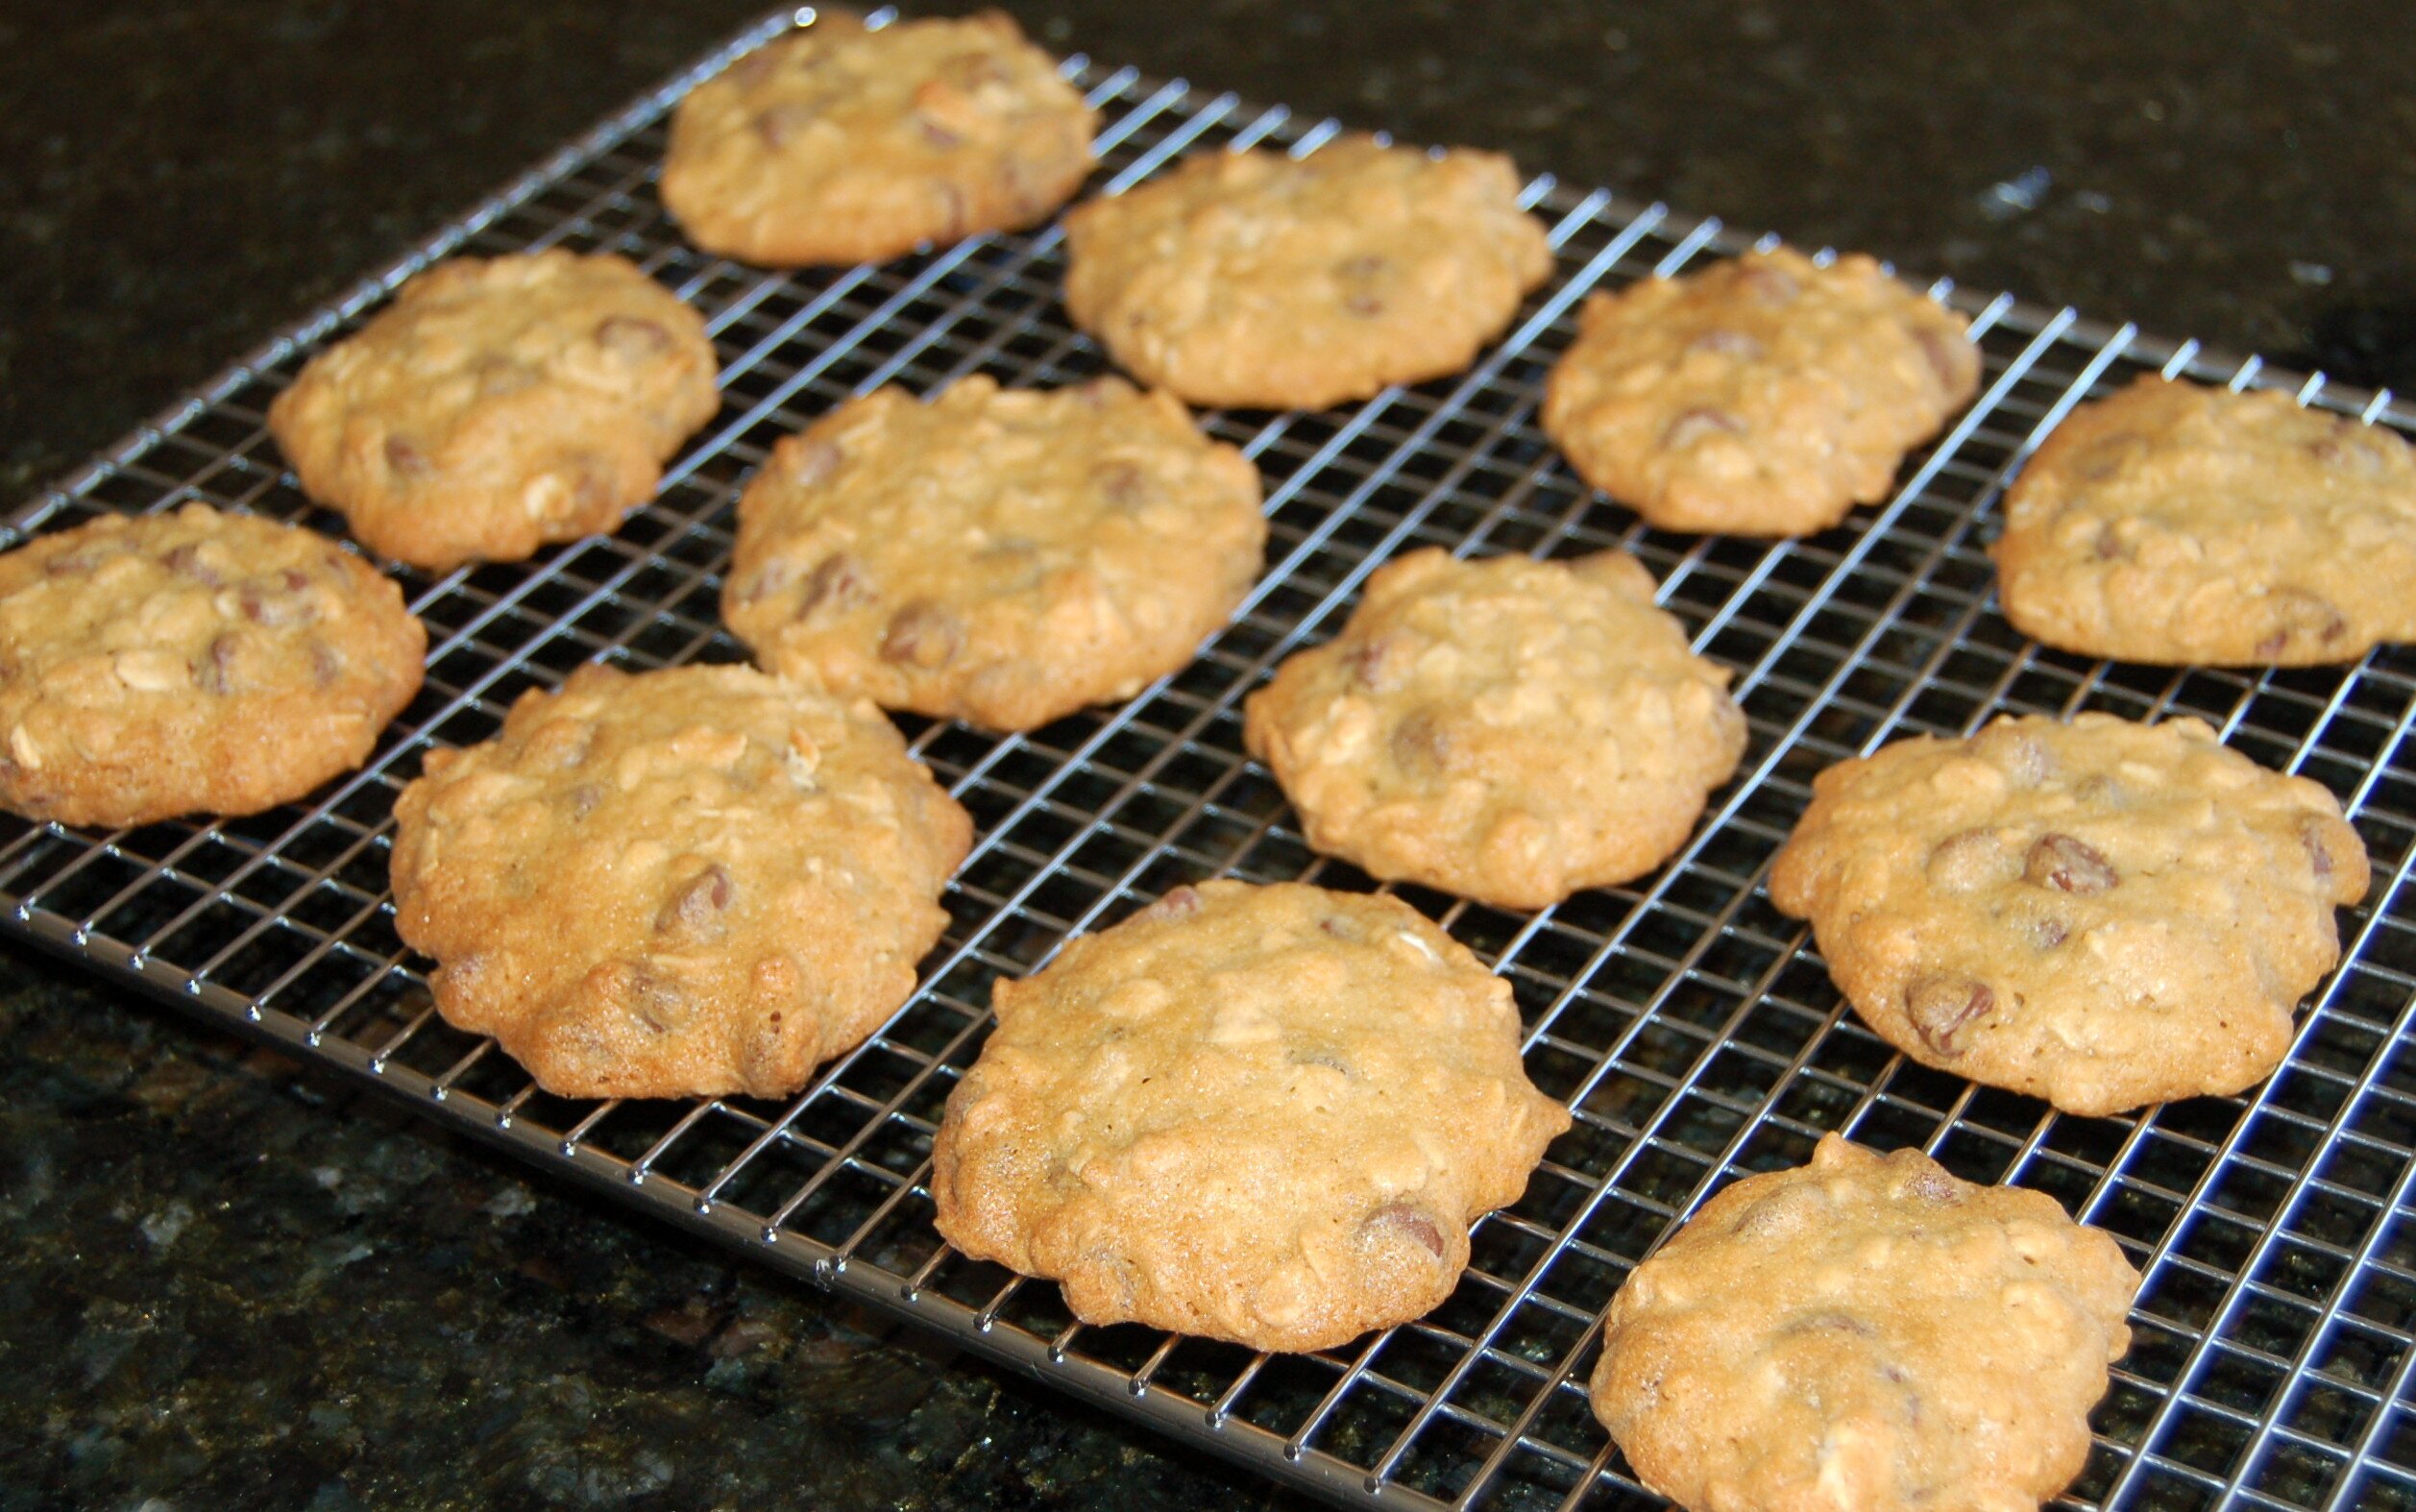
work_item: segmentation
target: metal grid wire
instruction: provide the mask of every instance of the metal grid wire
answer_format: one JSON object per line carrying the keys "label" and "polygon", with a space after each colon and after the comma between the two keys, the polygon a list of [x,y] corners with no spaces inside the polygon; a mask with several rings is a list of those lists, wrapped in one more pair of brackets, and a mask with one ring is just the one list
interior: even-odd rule
{"label": "metal grid wire", "polygon": [[[1270,569],[1235,621],[1193,664],[1129,701],[1008,740],[909,719],[913,746],[975,815],[980,831],[918,994],[885,1030],[790,1102],[569,1103],[545,1095],[489,1044],[445,1027],[393,929],[385,884],[391,801],[431,748],[488,738],[516,695],[595,657],[641,667],[743,656],[715,615],[737,487],[779,435],[882,381],[926,389],[977,370],[1025,385],[1080,380],[1103,367],[1059,308],[1060,234],[992,236],[872,269],[768,275],[686,248],[653,197],[666,110],[696,79],[791,23],[783,14],[598,130],[353,295],[273,343],[21,514],[9,542],[97,513],[204,501],[279,518],[310,518],[263,427],[266,404],[313,350],[352,329],[396,282],[438,256],[559,246],[623,251],[707,313],[724,362],[725,408],[623,531],[513,564],[403,577],[432,635],[427,684],[363,769],[301,804],[251,818],[104,834],[0,820],[0,897],[14,934],[403,1096],[430,1116],[1184,1439],[1337,1500],[1511,1508],[1649,1506],[1585,1407],[1602,1306],[1654,1242],[1725,1180],[1803,1159],[1820,1131],[1927,1150],[1965,1177],[2038,1187],[2118,1237],[2146,1279],[2075,1501],[2095,1506],[2416,1504],[2416,1058],[2394,1033],[2415,987],[2416,650],[2383,649],[2350,671],[2181,671],[2096,664],[2028,645],[1994,613],[1982,543],[2007,475],[2071,404],[2149,366],[2215,381],[2265,382],[2262,372],[2015,303],[1936,290],[1970,313],[1989,360],[1984,393],[1883,506],[1818,538],[1775,544],[1657,534],[1578,484],[1536,430],[1538,388],[1584,293],[1745,246],[1720,225],[1536,179],[1526,196],[1551,226],[1560,273],[1471,373],[1329,413],[1205,417],[1266,475]],[[1285,653],[1332,633],[1374,564],[1428,542],[1471,553],[1634,550],[1701,651],[1734,669],[1752,745],[1682,854],[1649,877],[1526,916],[1403,890],[1514,984],[1532,1077],[1577,1114],[1515,1207],[1479,1223],[1464,1282],[1429,1318],[1323,1354],[1275,1357],[1138,1329],[1074,1326],[1055,1288],[956,1256],[931,1230],[926,1156],[944,1097],[980,1048],[988,987],[1181,882],[1213,875],[1371,885],[1307,851],[1274,783],[1240,754],[1239,701]],[[1909,733],[1966,731],[1999,710],[2198,714],[2257,761],[2317,778],[2344,798],[2379,866],[2368,902],[2341,916],[2350,958],[2319,992],[2279,1074],[2242,1097],[2191,1099],[2134,1118],[2078,1119],[1903,1061],[1847,1015],[1800,928],[1770,909],[1760,881],[1821,767]],[[1074,59],[1067,70],[1106,113],[1101,184],[1127,185],[1185,151],[1262,142],[1310,152],[1337,128]],[[2306,382],[2306,401],[2404,426],[2388,400]]]}

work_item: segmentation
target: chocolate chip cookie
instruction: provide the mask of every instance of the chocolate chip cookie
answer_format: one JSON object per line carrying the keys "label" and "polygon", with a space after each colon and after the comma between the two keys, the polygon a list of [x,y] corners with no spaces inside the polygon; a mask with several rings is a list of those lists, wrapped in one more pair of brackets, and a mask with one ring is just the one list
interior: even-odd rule
{"label": "chocolate chip cookie", "polygon": [[358,333],[315,356],[268,411],[271,427],[307,495],[345,515],[354,535],[381,555],[428,569],[447,569],[469,560],[523,560],[547,544],[615,530],[628,510],[652,496],[664,462],[719,409],[715,355],[700,315],[617,255],[581,256],[558,249],[528,256],[450,259],[414,279]]}
{"label": "chocolate chip cookie", "polygon": [[2392,430],[2306,409],[2279,392],[2239,393],[2147,376],[2110,398],[2076,409],[2052,432],[2006,495],[2004,534],[1992,549],[2006,618],[2026,634],[2062,649],[2135,662],[2179,665],[2306,665],[2354,661],[2379,642],[2416,640],[2416,450]]}
{"label": "chocolate chip cookie", "polygon": [[1519,1058],[1519,1018],[1507,985],[1415,911],[1392,898],[1336,893],[1305,885],[1216,882],[1179,888],[1115,928],[1075,939],[1037,976],[994,988],[998,1026],[948,1103],[933,1154],[939,1232],[965,1254],[1061,1281],[1074,1315],[1095,1325],[1129,1321],[1273,1351],[1319,1350],[1424,1314],[1449,1296],[1468,1259],[1470,1221],[1518,1198],[1548,1142],[1570,1125],[1566,1110],[1528,1084]]}
{"label": "chocolate chip cookie", "polygon": [[1681,279],[1651,278],[1584,304],[1577,337],[1551,372],[1541,417],[1545,428],[1583,477],[1664,530],[1788,537],[1823,529],[1844,519],[1854,505],[1885,499],[1907,451],[1930,438],[1974,395],[1981,364],[1964,318],[1891,279],[1867,256],[1847,256],[1823,268],[1789,249],[1751,253]]}
{"label": "chocolate chip cookie", "polygon": [[443,1017],[467,1033],[490,1034],[549,1091],[564,1097],[784,1096],[804,1085],[818,1064],[862,1041],[904,1001],[948,916],[934,899],[969,846],[969,817],[907,753],[901,737],[876,711],[738,667],[692,667],[635,675],[590,664],[558,691],[524,694],[494,741],[464,750],[436,750],[398,801],[392,868],[397,928],[404,942],[437,959],[430,986]]}
{"label": "chocolate chip cookie", "polygon": [[1096,116],[1046,53],[1027,42],[1012,18],[994,10],[967,18],[904,22],[870,31],[850,15],[825,11],[812,25],[767,43],[692,91],[675,110],[659,193],[692,242],[708,251],[762,265],[795,266],[887,260],[927,242],[949,243],[979,232],[1025,227],[1042,221],[1076,191],[1090,171]]}
{"label": "chocolate chip cookie", "polygon": [[1197,404],[1316,409],[1464,370],[1550,273],[1553,260],[1544,227],[1518,205],[1519,182],[1509,159],[1468,149],[1434,155],[1356,135],[1341,137],[1301,159],[1275,151],[1196,153],[1161,179],[1079,207],[1067,217],[1066,305],[1076,325],[1099,338],[1119,366]]}
{"label": "chocolate chip cookie", "polygon": [[1258,571],[1265,533],[1257,471],[1236,449],[1205,438],[1176,401],[1110,378],[1052,392],[1007,390],[976,375],[923,402],[894,387],[847,402],[780,447],[741,498],[736,553],[723,597],[723,617],[765,665],[894,707],[1011,731],[1033,728],[1090,703],[1122,698],[1187,661],[1203,638],[1223,625]]}
{"label": "chocolate chip cookie", "polygon": [[2088,1415],[2131,1340],[2125,1318],[2139,1278],[2110,1235],[2077,1225],[2044,1193],[1962,1183],[1915,1149],[1880,1156],[1827,1134],[1808,1166],[1749,1177],[1722,1190],[1630,1277],[1611,1301],[1591,1390],[1593,1407],[1645,1484],[1689,1509],[1832,1508],[1860,1512],[2032,1507],[2058,1494],[2084,1468],[2090,1443]]}
{"label": "chocolate chip cookie", "polygon": [[366,759],[378,734],[420,688],[427,636],[395,585],[355,555],[309,530],[192,504],[167,515],[100,518],[0,555],[0,806],[33,818],[100,826],[142,824],[188,814],[244,816],[297,798]]}
{"label": "chocolate chip cookie", "polygon": [[1655,606],[1652,577],[1633,557],[1612,550],[1563,563],[1504,556],[1472,564],[1427,548],[1378,570],[1341,635],[1288,659],[1246,705],[1245,742],[1299,808],[1309,842],[1381,878],[1409,880],[1508,908],[1542,908],[1579,889],[1622,883],[1662,864],[1691,832],[1710,792],[1730,777],[1746,742],[1746,721],[1725,692],[1728,671],[1694,654],[1680,622]]}
{"label": "chocolate chip cookie", "polygon": [[2315,782],[2267,771],[2220,744],[2209,725],[2185,717],[2148,726],[2095,713],[2063,723],[2038,716],[2001,719],[1970,739],[1912,738],[1819,773],[1810,808],[1772,865],[1770,899],[1784,913],[1810,919],[1833,978],[1872,1031],[1917,1061],[2043,1098],[2066,1111],[2103,1115],[2180,1097],[2235,1092],[2268,1076],[2288,1049],[2294,1007],[2339,958],[2334,908],[2360,900],[2370,880],[2366,851],[2331,793]]}

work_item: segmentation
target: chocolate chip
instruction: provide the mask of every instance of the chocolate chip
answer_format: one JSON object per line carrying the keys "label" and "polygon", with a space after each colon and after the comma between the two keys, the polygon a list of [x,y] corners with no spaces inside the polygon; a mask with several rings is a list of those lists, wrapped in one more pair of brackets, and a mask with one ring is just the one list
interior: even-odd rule
{"label": "chocolate chip", "polygon": [[2333,826],[2319,817],[2310,817],[2301,822],[2301,841],[2308,855],[2313,878],[2319,884],[2328,884],[2342,868],[2331,849],[2334,833]]}
{"label": "chocolate chip", "polygon": [[1780,1330],[1782,1334],[1794,1335],[1809,1333],[1835,1332],[1860,1338],[1876,1338],[1877,1330],[1871,1324],[1840,1310],[1831,1308],[1804,1313],[1788,1323]]}
{"label": "chocolate chip", "polygon": [[937,151],[950,151],[964,144],[964,137],[962,133],[927,114],[917,112],[915,118],[917,131],[924,144]]}
{"label": "chocolate chip", "polygon": [[2053,949],[2062,946],[2068,937],[2068,928],[2062,920],[2050,916],[2038,916],[2028,920],[2027,929],[2033,944],[2039,949]]}
{"label": "chocolate chip", "polygon": [[2128,805],[2130,796],[2119,781],[2105,773],[2093,773],[2082,779],[2074,788],[2075,796],[2084,804],[2094,808],[2118,810]]}
{"label": "chocolate chip", "polygon": [[956,616],[942,606],[918,600],[900,609],[891,620],[879,651],[884,660],[925,670],[942,667],[956,654],[962,640],[962,625]]}
{"label": "chocolate chip", "polygon": [[1147,476],[1138,465],[1129,460],[1112,460],[1100,465],[1094,474],[1095,484],[1109,503],[1120,509],[1134,509],[1146,502],[1152,493]]}
{"label": "chocolate chip", "polygon": [[1963,352],[1967,350],[1968,342],[1924,323],[1912,327],[1912,333],[1924,358],[1942,390],[1953,392],[1961,389],[1965,377]]}
{"label": "chocolate chip", "polygon": [[1345,660],[1354,680],[1372,691],[1381,691],[1394,684],[1403,657],[1403,645],[1394,638],[1379,635],[1368,638],[1350,647],[1345,654]]}
{"label": "chocolate chip", "polygon": [[1964,893],[2010,880],[2013,871],[2012,855],[1993,829],[1979,828],[1959,832],[1940,841],[1933,850],[1924,867],[1931,884],[1947,892]]}
{"label": "chocolate chip", "polygon": [[742,86],[750,86],[759,83],[776,69],[781,50],[774,47],[762,47],[741,59],[730,67],[728,77]]}
{"label": "chocolate chip", "polygon": [[2024,878],[2033,885],[2073,894],[2091,895],[2109,891],[2119,884],[2119,874],[2103,853],[2073,836],[2052,831],[2042,837],[2031,847],[2025,862]]}
{"label": "chocolate chip", "polygon": [[686,993],[678,984],[641,966],[632,972],[629,1011],[648,1029],[658,1035],[671,1032],[683,1015],[687,1001]]}
{"label": "chocolate chip", "polygon": [[341,676],[345,663],[343,655],[334,646],[316,636],[307,638],[305,653],[316,684],[323,689],[332,687]]}
{"label": "chocolate chip", "polygon": [[90,573],[114,556],[124,554],[119,549],[110,546],[85,547],[54,556],[44,564],[45,575],[60,576]]}
{"label": "chocolate chip", "polygon": [[827,604],[835,612],[843,613],[870,603],[875,596],[861,564],[844,552],[837,552],[820,562],[807,579],[798,611],[800,615],[811,615]]}
{"label": "chocolate chip", "polygon": [[1801,1227],[1829,1206],[1829,1199],[1816,1184],[1785,1183],[1749,1203],[1739,1213],[1730,1232],[1753,1238],[1769,1238]]}
{"label": "chocolate chip", "polygon": [[2117,431],[2092,443],[2078,455],[2072,465],[2073,475],[2086,481],[2103,481],[2115,476],[2145,447],[2142,439],[2134,433]]}
{"label": "chocolate chip", "polygon": [[774,596],[787,587],[796,576],[796,564],[786,559],[775,559],[738,585],[737,600],[743,604],[755,604]]}
{"label": "chocolate chip", "polygon": [[612,315],[599,322],[595,332],[598,343],[617,357],[633,362],[660,355],[671,348],[672,338],[669,330],[656,321],[626,315]]}
{"label": "chocolate chip", "polygon": [[2365,435],[2352,432],[2322,437],[2310,443],[2306,449],[2311,456],[2321,464],[2369,477],[2381,476],[2388,466],[2382,451]]}
{"label": "chocolate chip", "polygon": [[1391,266],[1390,259],[1379,255],[1363,254],[1342,259],[1334,265],[1333,274],[1341,287],[1340,300],[1344,309],[1355,316],[1370,318],[1382,314],[1387,306],[1376,284],[1387,275]]}
{"label": "chocolate chip", "polygon": [[240,655],[240,642],[236,635],[231,632],[215,637],[194,669],[195,684],[201,691],[215,695],[227,695],[238,691],[237,661]]}
{"label": "chocolate chip", "polygon": [[753,126],[758,136],[767,145],[777,150],[801,137],[818,117],[820,112],[814,107],[796,101],[783,101],[768,107],[755,115]]}
{"label": "chocolate chip", "polygon": [[1967,1187],[1941,1168],[1926,1163],[1918,1167],[1903,1186],[1904,1195],[1928,1202],[1950,1205],[1964,1202]]}
{"label": "chocolate chip", "polygon": [[1995,1005],[1994,993],[1988,986],[1964,976],[1937,975],[1917,979],[1908,988],[1906,998],[1907,1013],[1920,1038],[1933,1052],[1951,1057],[1963,1052],[1956,1036],[1965,1026],[1989,1012]]}
{"label": "chocolate chip", "polygon": [[2304,590],[2284,587],[2270,591],[2265,599],[2276,627],[2256,645],[2255,654],[2261,658],[2277,657],[2294,646],[2303,646],[2311,642],[2330,647],[2348,632],[2345,618],[2329,600]]}
{"label": "chocolate chip", "polygon": [[248,582],[237,591],[238,607],[245,618],[266,627],[283,627],[315,622],[321,614],[316,597],[308,592],[309,578],[297,569],[287,569],[276,574]]}
{"label": "chocolate chip", "polygon": [[1750,261],[1737,264],[1736,283],[1760,304],[1771,305],[1782,305],[1793,301],[1801,291],[1800,281],[1790,272],[1766,262]]}
{"label": "chocolate chip", "polygon": [[527,391],[538,384],[541,376],[526,364],[503,355],[489,354],[476,358],[474,374],[481,395],[505,396]]}
{"label": "chocolate chip", "polygon": [[201,544],[187,543],[170,549],[162,558],[162,564],[171,571],[212,588],[223,586],[224,576],[203,560]]}
{"label": "chocolate chip", "polygon": [[1151,920],[1165,920],[1184,918],[1199,913],[1204,906],[1204,898],[1193,886],[1179,884],[1135,916]]}
{"label": "chocolate chip", "polygon": [[2092,544],[2093,554],[2100,560],[2115,560],[2127,558],[2130,552],[2121,541],[2114,527],[2110,524],[2099,527]]}
{"label": "chocolate chip", "polygon": [[2008,722],[1999,722],[1983,729],[1970,743],[1974,754],[1999,768],[2015,786],[2032,787],[2043,782],[2054,768],[2053,757],[2040,741]]}
{"label": "chocolate chip", "polygon": [[1421,1208],[1407,1204],[1392,1203],[1377,1208],[1366,1221],[1366,1229],[1375,1232],[1390,1232],[1412,1240],[1439,1260],[1446,1255],[1447,1248],[1442,1230],[1432,1216]]}
{"label": "chocolate chip", "polygon": [[710,937],[720,933],[724,915],[735,899],[735,883],[727,869],[716,862],[674,890],[658,911],[654,923],[656,931],[693,937]]}
{"label": "chocolate chip", "polygon": [[585,819],[601,804],[605,794],[601,786],[595,783],[579,783],[569,789],[564,796],[574,819]]}
{"label": "chocolate chip", "polygon": [[827,480],[837,470],[843,458],[842,451],[836,444],[816,435],[791,438],[780,446],[778,459],[792,482],[802,487],[815,487]]}
{"label": "chocolate chip", "polygon": [[389,436],[384,443],[383,455],[387,470],[399,479],[415,480],[430,476],[434,470],[432,462],[414,443],[401,436]]}
{"label": "chocolate chip", "polygon": [[1744,434],[1747,428],[1745,422],[1734,413],[1715,407],[1694,407],[1681,412],[1665,427],[1661,436],[1661,445],[1671,450],[1683,450],[1715,436]]}
{"label": "chocolate chip", "polygon": [[1411,771],[1432,773],[1443,771],[1450,764],[1452,742],[1447,723],[1430,710],[1414,710],[1403,717],[1394,727],[1389,738],[1389,748],[1396,763]]}

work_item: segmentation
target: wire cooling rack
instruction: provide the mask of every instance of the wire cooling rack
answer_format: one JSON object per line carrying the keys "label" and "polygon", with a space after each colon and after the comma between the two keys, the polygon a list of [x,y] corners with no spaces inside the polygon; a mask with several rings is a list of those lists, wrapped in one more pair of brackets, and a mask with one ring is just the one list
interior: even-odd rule
{"label": "wire cooling rack", "polygon": [[[9,542],[94,514],[203,501],[280,518],[312,518],[263,427],[266,405],[314,350],[353,329],[402,280],[439,256],[558,246],[623,251],[707,313],[724,362],[724,409],[624,530],[514,564],[403,578],[432,637],[427,686],[361,770],[303,803],[248,819],[99,833],[0,819],[0,921],[17,936],[403,1097],[430,1117],[1188,1442],[1344,1502],[1525,1508],[1651,1506],[1585,1410],[1601,1310],[1623,1277],[1673,1223],[1735,1175],[1802,1160],[1820,1131],[1926,1149],[1965,1177],[2036,1186],[2118,1237],[2146,1277],[2075,1502],[2116,1507],[2415,1505],[2416,1058],[2394,1033],[2416,987],[2416,912],[2406,889],[2416,828],[2416,651],[2386,648],[2348,671],[2181,671],[2096,664],[2028,645],[1994,613],[1983,543],[2007,475],[2072,403],[2147,368],[2247,385],[2270,374],[2011,300],[1936,289],[1970,314],[1989,360],[1984,393],[1883,506],[1818,538],[1777,544],[1655,534],[1578,484],[1536,430],[1539,386],[1585,292],[1745,246],[1720,224],[1537,178],[1525,191],[1558,246],[1559,274],[1471,373],[1330,413],[1206,417],[1266,475],[1270,568],[1233,624],[1192,665],[1132,700],[1010,740],[908,719],[915,748],[977,817],[979,841],[946,899],[954,920],[915,998],[885,1030],[790,1102],[569,1103],[546,1096],[489,1044],[445,1027],[394,931],[385,888],[391,800],[431,749],[489,737],[515,695],[598,657],[640,667],[743,657],[715,614],[737,487],[782,432],[883,381],[927,388],[978,370],[1021,384],[1075,381],[1103,367],[1059,308],[1060,233],[993,236],[876,268],[779,276],[685,247],[652,193],[668,108],[696,81],[800,18],[779,15],[597,130],[338,304],[269,344],[17,516]],[[1464,552],[1634,550],[1704,652],[1734,669],[1752,745],[1683,853],[1650,877],[1525,916],[1403,890],[1515,985],[1533,1079],[1577,1113],[1517,1206],[1479,1224],[1464,1282],[1431,1317],[1330,1353],[1277,1357],[1142,1329],[1075,1326],[1055,1289],[956,1256],[936,1238],[923,1178],[941,1102],[980,1048],[988,986],[1183,881],[1217,874],[1366,888],[1367,878],[1308,853],[1275,785],[1240,754],[1239,702],[1283,654],[1331,633],[1374,564],[1428,542]],[[2078,1119],[1903,1061],[1851,1019],[1796,925],[1772,912],[1760,882],[1821,767],[1906,734],[1966,731],[1998,710],[2204,716],[2240,751],[2322,781],[2345,800],[2378,865],[2370,898],[2342,916],[2348,962],[2320,990],[2279,1074],[2241,1098],[2196,1098],[2133,1118]],[[1074,59],[1066,69],[1105,112],[1103,184],[1128,185],[1189,150],[1258,143],[1311,152],[1336,126]],[[2405,427],[2388,399],[2306,382],[2305,401]]]}

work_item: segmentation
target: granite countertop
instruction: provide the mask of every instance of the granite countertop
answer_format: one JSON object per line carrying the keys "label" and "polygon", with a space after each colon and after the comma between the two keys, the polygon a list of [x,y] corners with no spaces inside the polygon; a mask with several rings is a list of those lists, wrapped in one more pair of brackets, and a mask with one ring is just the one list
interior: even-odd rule
{"label": "granite countertop", "polygon": [[[512,1166],[362,1097],[19,951],[0,949],[0,1235],[13,1260],[0,1280],[0,1508],[280,1506],[1293,1507],[1289,1496]],[[1042,40],[1424,139],[1506,148],[1524,163],[1990,286],[2365,381],[2416,386],[2416,11],[2398,5],[1945,3],[1647,0],[1637,4],[1208,0],[1178,10],[1088,0],[1008,4]],[[759,0],[84,0],[66,20],[0,12],[0,82],[22,108],[0,116],[0,486],[21,497],[764,9]]]}

